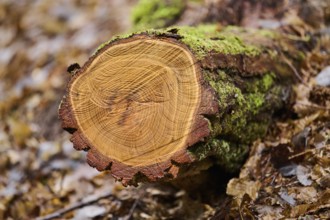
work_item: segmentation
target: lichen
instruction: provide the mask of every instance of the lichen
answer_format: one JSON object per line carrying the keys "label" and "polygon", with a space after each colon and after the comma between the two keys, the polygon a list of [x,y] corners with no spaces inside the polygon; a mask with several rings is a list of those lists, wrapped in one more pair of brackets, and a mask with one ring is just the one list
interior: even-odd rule
{"label": "lichen", "polygon": [[181,14],[185,6],[185,1],[179,0],[140,0],[138,4],[133,8],[132,15],[132,21],[134,25],[134,30],[139,30],[151,28],[162,28],[167,26],[177,17]]}

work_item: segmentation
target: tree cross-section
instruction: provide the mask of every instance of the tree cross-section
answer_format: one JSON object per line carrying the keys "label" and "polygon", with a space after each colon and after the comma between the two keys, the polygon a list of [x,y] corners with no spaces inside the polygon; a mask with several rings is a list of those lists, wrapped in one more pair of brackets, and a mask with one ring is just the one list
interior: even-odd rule
{"label": "tree cross-section", "polygon": [[[246,144],[265,133],[273,112],[282,106],[289,79],[292,74],[287,62],[288,58],[283,61],[283,52],[281,48],[289,40],[282,40],[281,45],[276,43],[279,37],[267,32],[249,30],[233,29],[219,31],[216,26],[203,26],[192,28],[186,27],[164,30],[144,32],[114,39],[103,45],[97,51],[82,68],[74,71],[59,110],[59,114],[63,128],[73,134],[71,140],[77,150],[88,150],[87,161],[99,170],[110,170],[113,176],[125,184],[134,184],[141,180],[154,181],[165,178],[175,178],[183,167],[212,156],[224,161],[218,163],[235,163],[247,151],[240,149],[239,143]],[[288,44],[286,48],[287,52],[294,46]],[[229,149],[235,149],[232,153]]]}

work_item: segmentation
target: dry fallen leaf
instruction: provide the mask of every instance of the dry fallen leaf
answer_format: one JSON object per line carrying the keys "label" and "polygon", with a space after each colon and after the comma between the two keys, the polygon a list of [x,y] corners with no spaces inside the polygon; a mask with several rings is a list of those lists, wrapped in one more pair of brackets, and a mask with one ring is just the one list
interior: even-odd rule
{"label": "dry fallen leaf", "polygon": [[258,181],[248,181],[244,179],[240,179],[234,178],[229,181],[226,192],[227,194],[238,198],[238,199],[242,199],[245,194],[249,195],[252,200],[255,200],[258,196],[258,192],[261,186],[261,183]]}

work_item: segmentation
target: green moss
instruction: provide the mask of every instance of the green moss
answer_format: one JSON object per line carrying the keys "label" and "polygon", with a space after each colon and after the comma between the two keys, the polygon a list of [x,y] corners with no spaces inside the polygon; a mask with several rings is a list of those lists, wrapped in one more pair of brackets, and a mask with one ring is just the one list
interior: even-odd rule
{"label": "green moss", "polygon": [[[103,47],[113,41],[119,39],[123,39],[131,36],[135,34],[146,33],[149,35],[163,35],[171,29],[176,28],[178,29],[178,33],[182,38],[180,41],[189,46],[191,50],[195,53],[196,57],[200,59],[207,55],[209,52],[213,51],[217,53],[228,54],[234,55],[239,54],[251,56],[256,56],[262,52],[262,48],[260,48],[251,44],[245,44],[243,40],[239,38],[237,33],[239,29],[241,32],[245,29],[230,27],[226,28],[220,31],[217,25],[199,25],[201,26],[193,27],[186,26],[178,27],[173,27],[166,29],[151,29],[144,31],[138,31],[133,34],[127,34],[115,37],[110,40],[99,46],[97,50],[101,49]],[[157,2],[160,0],[152,0],[152,2]],[[141,4],[146,4],[141,1]],[[151,6],[148,6],[146,10]],[[156,24],[151,26],[157,26]]]}
{"label": "green moss", "polygon": [[234,78],[239,77],[226,74],[224,70],[218,70],[217,73],[205,70],[203,73],[204,77],[217,94],[220,108],[219,115],[209,118],[209,127],[211,131],[211,135],[205,143],[198,144],[191,148],[190,152],[200,160],[204,159],[211,156],[216,157],[220,166],[231,172],[239,169],[248,151],[248,147],[251,142],[265,135],[271,120],[271,114],[262,114],[266,111],[273,111],[267,103],[266,94],[272,93],[274,89],[275,74],[271,73],[267,73],[262,76],[251,79],[244,79],[240,88]]}
{"label": "green moss", "polygon": [[227,26],[226,28],[227,30],[238,34],[243,34],[241,33],[247,34],[253,37],[254,38],[264,37],[274,39],[278,37],[279,37],[278,31],[277,33],[276,31],[269,29],[265,29],[247,28],[242,28],[238,26]]}
{"label": "green moss", "polygon": [[271,73],[265,74],[264,74],[263,78],[262,76],[261,84],[257,85],[258,88],[259,86],[259,90],[263,92],[268,90],[273,86],[274,82],[275,74],[271,72]]}
{"label": "green moss", "polygon": [[179,0],[140,0],[138,4],[133,8],[132,15],[132,21],[134,25],[134,30],[139,30],[151,28],[161,28],[165,27],[170,24],[172,20],[173,20],[181,14],[185,6],[185,1]]}
{"label": "green moss", "polygon": [[179,31],[179,35],[183,36],[182,42],[188,45],[198,58],[201,58],[208,54],[211,50],[212,51],[219,53],[236,55],[234,54],[245,54],[250,56],[254,56],[259,55],[261,51],[258,47],[250,45],[245,44],[235,33],[230,31],[230,29],[218,30],[218,25],[202,25],[197,27],[178,27]]}
{"label": "green moss", "polygon": [[254,93],[250,94],[247,94],[246,97],[245,96],[248,105],[247,107],[252,114],[255,115],[259,112],[265,101],[264,94],[260,93]]}
{"label": "green moss", "polygon": [[260,29],[258,30],[254,29],[250,29],[252,32],[258,34],[260,36],[262,36],[268,38],[276,39],[279,35],[278,33],[269,29]]}
{"label": "green moss", "polygon": [[228,172],[235,172],[241,167],[245,157],[248,151],[248,145],[241,145],[231,142],[224,140],[220,140],[215,138],[208,141],[208,142],[201,145],[192,147],[193,148],[188,149],[191,154],[196,157],[200,161],[207,158],[211,156],[217,158],[217,163]]}
{"label": "green moss", "polygon": [[[214,138],[220,135],[227,136],[238,140],[242,143],[249,143],[258,137],[262,137],[267,131],[267,124],[268,119],[260,118],[256,119],[262,112],[267,111],[268,106],[265,95],[273,88],[275,79],[275,74],[271,73],[264,74],[263,76],[242,80],[243,85],[238,86],[233,79],[238,77],[229,76],[223,71],[219,70],[217,73],[206,71],[203,72],[204,78],[208,81],[210,85],[216,92],[218,96],[218,101],[220,108],[219,115],[212,119],[210,129]],[[256,122],[253,120],[264,120],[265,122]]]}
{"label": "green moss", "polygon": [[267,132],[269,125],[271,121],[271,118],[263,118],[263,120],[254,121],[250,121],[248,126],[246,127],[244,131],[245,131],[244,135],[246,140],[255,140],[257,139],[265,136]]}
{"label": "green moss", "polygon": [[222,167],[224,167],[227,171],[232,172],[238,171],[240,167],[241,167],[245,157],[247,154],[249,149],[247,145],[237,144],[223,140],[213,139],[211,143],[211,145],[215,153],[215,155],[218,159],[218,164]]}
{"label": "green moss", "polygon": [[99,45],[92,55],[94,55],[100,50],[104,47],[111,43],[112,42],[116,41],[116,40],[128,38],[134,35],[135,34],[130,33],[128,34],[123,34],[119,36],[115,36],[113,37],[109,40]]}
{"label": "green moss", "polygon": [[298,61],[303,62],[306,58],[306,57],[305,53],[301,51],[297,51],[297,53],[296,57]]}
{"label": "green moss", "polygon": [[275,79],[276,77],[274,73],[272,72],[268,73],[266,73],[259,77],[255,77],[255,78],[249,81],[249,83],[246,83],[245,87],[245,91],[249,93],[257,93],[259,92],[264,93],[270,89],[274,84]]}
{"label": "green moss", "polygon": [[233,85],[233,83],[224,81],[220,80],[222,81],[209,81],[210,84],[212,88],[216,89],[215,90],[219,95],[219,100],[218,98],[219,104],[224,103],[232,103],[232,101],[240,105],[243,104],[244,98],[239,88]]}

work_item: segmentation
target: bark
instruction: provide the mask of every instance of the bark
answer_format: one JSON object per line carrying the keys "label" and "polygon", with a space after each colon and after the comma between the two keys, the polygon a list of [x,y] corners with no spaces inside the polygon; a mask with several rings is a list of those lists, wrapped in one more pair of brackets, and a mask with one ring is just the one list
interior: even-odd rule
{"label": "bark", "polygon": [[[229,171],[236,171],[243,161],[251,142],[265,135],[275,113],[289,104],[291,87],[297,76],[297,70],[304,58],[304,52],[311,44],[305,40],[264,30],[245,29],[230,27],[222,29],[214,25],[207,26],[170,28],[165,30],[153,30],[117,37],[102,45],[82,68],[71,68],[72,78],[67,87],[67,93],[60,106],[59,113],[63,128],[73,134],[71,139],[76,149],[88,151],[87,160],[90,165],[100,170],[110,170],[112,175],[125,185],[134,185],[142,181],[156,181],[181,177],[205,169],[214,164],[218,164]],[[137,81],[141,73],[141,83],[135,84],[130,77],[126,82],[123,76],[120,82],[125,81],[121,86],[111,84],[109,90],[103,85],[107,79],[111,80],[125,73],[118,73],[128,66],[136,69],[131,74],[135,74]],[[148,85],[156,83],[154,87],[143,90],[142,81],[154,72],[160,72],[154,81],[148,81]],[[115,122],[108,122],[103,128],[108,132],[104,132],[97,127],[102,124],[106,113],[110,114]],[[166,107],[163,101],[166,92],[176,107]],[[163,114],[176,119],[169,122],[157,113],[160,109],[169,109]],[[145,145],[151,148],[151,152],[133,143],[151,139]],[[165,82],[167,79],[180,89],[172,96],[171,89],[165,90],[172,84]],[[118,74],[109,72],[112,77],[95,79],[100,75],[106,75],[112,68],[117,68]],[[161,129],[163,124],[173,129],[163,129],[163,135],[158,136],[156,125]],[[190,72],[185,78],[186,82],[179,82],[183,69]],[[131,135],[133,131],[138,131],[140,125],[142,134],[149,128],[145,135]],[[176,66],[189,60],[190,64],[181,69]],[[93,103],[102,107],[102,111],[94,111]],[[137,71],[135,63],[141,65],[145,72]],[[165,73],[161,72],[160,67],[150,67],[147,65],[164,66]],[[118,62],[126,62],[120,68],[116,66]],[[83,99],[75,98],[82,94],[88,97]],[[145,127],[137,122],[147,120]],[[169,53],[165,50],[173,45],[173,49]],[[168,135],[173,135],[172,141],[167,141]],[[118,146],[111,141],[119,136],[117,140]],[[151,98],[145,98],[143,94],[148,94]],[[144,119],[145,115],[150,115],[150,119]],[[164,78],[162,82],[158,82],[158,78]],[[90,121],[91,129],[88,124],[83,121]],[[182,87],[190,82],[189,87]],[[133,87],[126,88],[127,83]],[[134,108],[142,109],[135,112]],[[122,59],[120,53],[125,53]],[[98,68],[104,68],[97,73]],[[175,103],[172,99],[180,100]],[[118,56],[120,60],[113,60]],[[157,140],[164,140],[161,144]],[[96,81],[93,85],[88,83]],[[150,107],[145,107],[147,102]],[[180,117],[174,116],[181,113]],[[157,55],[153,51],[159,51]],[[180,56],[181,61],[176,60]],[[157,110],[145,110],[149,108]]]}

